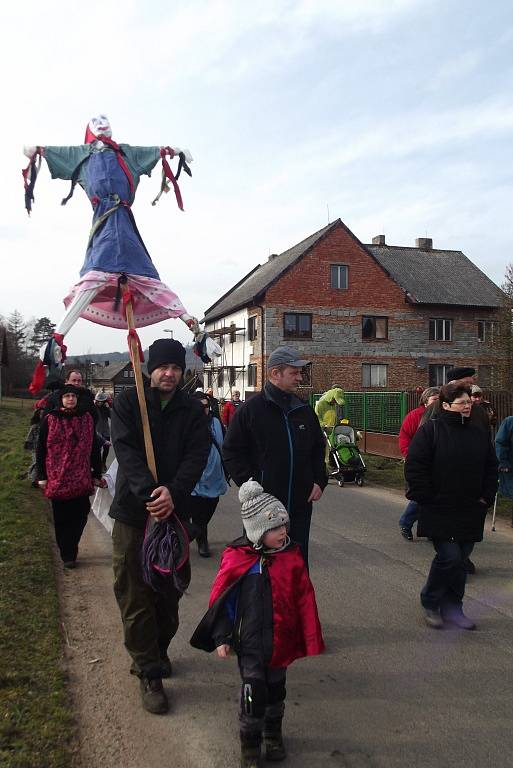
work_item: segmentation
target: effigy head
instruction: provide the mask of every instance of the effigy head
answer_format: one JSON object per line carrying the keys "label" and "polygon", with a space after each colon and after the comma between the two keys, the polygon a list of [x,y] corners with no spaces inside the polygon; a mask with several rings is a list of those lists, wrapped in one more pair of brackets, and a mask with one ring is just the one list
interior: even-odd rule
{"label": "effigy head", "polygon": [[106,115],[100,114],[90,119],[86,130],[85,143],[90,143],[96,140],[100,136],[112,137],[112,131],[110,123]]}

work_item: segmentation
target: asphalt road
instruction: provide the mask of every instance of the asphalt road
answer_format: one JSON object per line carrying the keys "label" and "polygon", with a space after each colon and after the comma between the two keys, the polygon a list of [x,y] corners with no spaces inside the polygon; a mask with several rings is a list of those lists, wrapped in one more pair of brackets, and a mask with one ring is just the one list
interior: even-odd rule
{"label": "asphalt road", "polygon": [[[351,768],[459,768],[508,767],[513,765],[513,730],[511,723],[513,696],[513,535],[505,522],[492,534],[488,521],[485,541],[473,551],[478,573],[469,579],[465,611],[479,623],[477,631],[431,630],[423,624],[418,596],[432,558],[432,547],[426,540],[406,541],[399,535],[397,521],[405,502],[399,494],[377,488],[330,485],[316,508],[311,538],[310,562],[327,649],[323,656],[298,661],[289,669],[287,709],[284,724],[289,757],[286,764],[304,768],[321,766]],[[234,660],[223,661],[190,648],[188,638],[207,605],[208,592],[223,544],[240,533],[239,504],[234,489],[222,502],[212,524],[211,541],[216,557],[203,561],[193,550],[193,582],[182,602],[180,631],[173,644],[174,677],[167,685],[174,705],[171,714],[161,718],[141,711],[136,681],[127,674],[128,660],[121,643],[119,618],[112,596],[108,535],[95,519],[90,522],[81,552],[82,564],[77,571],[64,574],[64,619],[70,637],[68,655],[84,765],[149,767],[164,765],[221,768],[238,764],[237,718],[238,676]]]}

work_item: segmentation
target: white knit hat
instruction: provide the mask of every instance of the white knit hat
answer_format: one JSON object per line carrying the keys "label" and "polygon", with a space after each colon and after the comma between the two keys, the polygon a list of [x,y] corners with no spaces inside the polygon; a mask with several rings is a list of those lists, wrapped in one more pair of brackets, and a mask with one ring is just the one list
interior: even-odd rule
{"label": "white knit hat", "polygon": [[265,493],[261,485],[251,478],[239,488],[239,499],[242,506],[241,511],[242,521],[247,537],[255,546],[259,545],[266,532],[290,523],[287,511],[281,502],[271,494]]}

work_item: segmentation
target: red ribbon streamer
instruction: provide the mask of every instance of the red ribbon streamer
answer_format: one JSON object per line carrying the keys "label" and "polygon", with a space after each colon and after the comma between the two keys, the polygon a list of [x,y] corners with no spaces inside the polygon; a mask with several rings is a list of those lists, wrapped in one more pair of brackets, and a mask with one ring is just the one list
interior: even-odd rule
{"label": "red ribbon streamer", "polygon": [[[142,348],[140,340],[136,330],[134,329],[129,329],[127,339],[128,344],[131,358],[132,360],[132,346],[130,341],[133,337],[136,341],[139,353],[139,358],[140,362],[144,362],[144,357]],[[125,298],[126,294],[123,298]],[[133,365],[133,359],[132,362]]]}
{"label": "red ribbon streamer", "polygon": [[162,162],[163,169],[166,177],[170,180],[173,186],[177,203],[180,210],[184,211],[182,198],[180,190],[177,182],[166,158],[166,155],[169,154],[172,159],[175,153],[170,147],[163,147],[160,151]]}

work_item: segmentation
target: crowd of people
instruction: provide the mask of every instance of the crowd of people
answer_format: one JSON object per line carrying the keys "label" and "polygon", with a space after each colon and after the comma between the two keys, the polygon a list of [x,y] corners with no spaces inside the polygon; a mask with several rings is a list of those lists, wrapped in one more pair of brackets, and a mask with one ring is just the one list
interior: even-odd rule
{"label": "crowd of people", "polygon": [[[321,653],[324,647],[308,565],[308,546],[313,504],[321,498],[327,482],[325,430],[339,423],[345,400],[341,387],[333,387],[314,410],[296,395],[306,361],[293,347],[279,347],[268,356],[266,381],[261,391],[242,404],[239,390],[232,390],[229,402],[217,401],[211,388],[188,395],[183,387],[185,348],[174,339],[159,339],[150,346],[145,397],[156,464],[156,479],[147,465],[142,419],[135,389],[125,390],[113,400],[103,391],[94,396],[84,387],[79,370],[69,371],[64,383],[36,404],[25,446],[33,455],[29,476],[51,502],[57,544],[65,569],[75,568],[80,540],[88,518],[92,490],[108,487],[113,549],[114,592],[120,612],[125,645],[131,659],[130,672],[139,679],[143,708],[156,715],[169,711],[169,700],[162,679],[173,675],[169,647],[179,625],[180,600],[191,573],[181,570],[189,560],[187,540],[196,540],[199,556],[211,557],[207,528],[230,482],[239,486],[243,532],[225,550],[211,590],[209,607],[190,640],[193,646],[225,658],[232,651],[237,655],[241,681],[239,716],[242,767],[257,766],[263,744],[269,761],[286,757],[281,725],[285,709],[287,666],[300,657]],[[430,538],[435,554],[419,600],[428,627],[438,629],[450,624],[469,631],[476,625],[463,611],[466,577],[476,569],[469,559],[476,543],[482,540],[485,516],[496,496],[499,477],[501,493],[513,498],[513,416],[505,419],[492,441],[498,415],[474,380],[474,369],[460,368],[449,371],[449,383],[422,391],[419,405],[406,416],[399,432],[399,446],[404,459],[407,505],[399,521],[400,534],[413,542],[413,525],[417,521],[417,536]],[[106,473],[111,446],[116,458]],[[154,537],[155,525],[162,535]]]}
{"label": "crowd of people", "polygon": [[[267,760],[285,759],[282,725],[285,707],[287,667],[298,658],[322,653],[324,647],[313,588],[308,571],[308,543],[313,503],[320,499],[327,482],[324,460],[324,439],[315,411],[295,394],[306,362],[293,347],[279,347],[268,357],[266,382],[261,393],[242,404],[239,390],[232,390],[230,402],[219,403],[209,390],[188,395],[182,386],[186,349],[175,339],[159,339],[150,346],[145,397],[156,465],[156,480],[148,467],[141,414],[135,389],[126,390],[111,401],[104,392],[93,396],[82,384],[80,371],[69,371],[64,385],[38,403],[26,445],[35,454],[30,476],[51,502],[58,548],[65,568],[74,568],[94,486],[113,489],[109,512],[112,524],[114,592],[121,616],[125,646],[131,659],[130,672],[139,679],[143,708],[154,714],[164,714],[170,705],[162,680],[173,675],[169,646],[178,629],[180,600],[191,574],[183,576],[189,550],[180,532],[187,531],[186,541],[196,539],[199,556],[209,557],[208,525],[231,479],[240,489],[241,517],[243,534],[225,549],[211,592],[209,608],[190,641],[193,645],[226,657],[231,650],[237,655],[241,680],[239,716],[241,766],[258,766],[263,741]],[[107,457],[111,444],[116,458],[105,475]]]}

